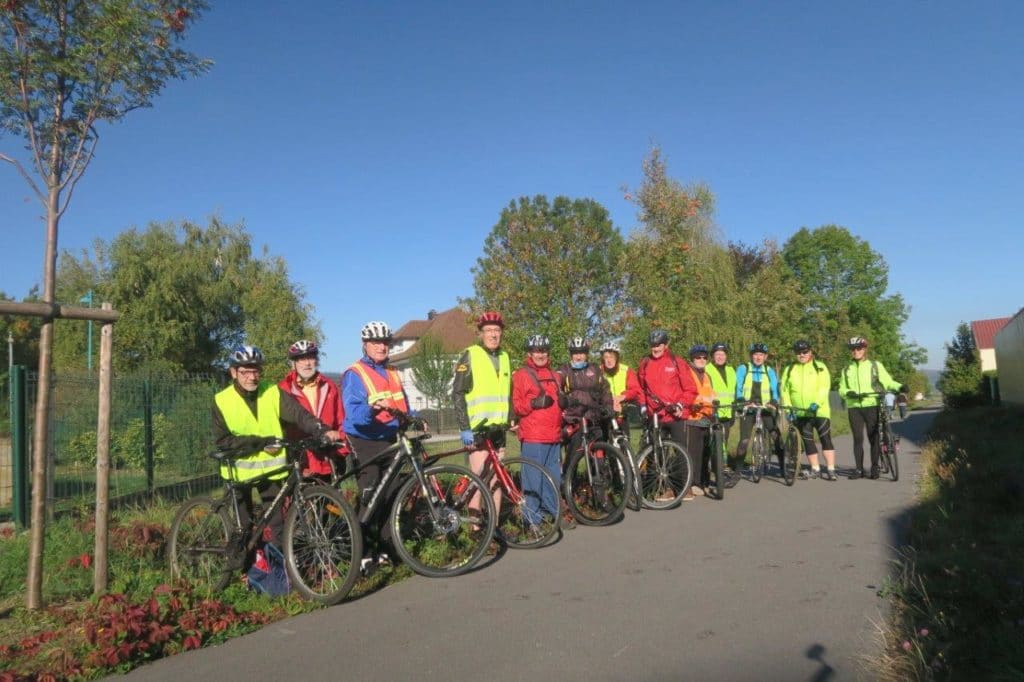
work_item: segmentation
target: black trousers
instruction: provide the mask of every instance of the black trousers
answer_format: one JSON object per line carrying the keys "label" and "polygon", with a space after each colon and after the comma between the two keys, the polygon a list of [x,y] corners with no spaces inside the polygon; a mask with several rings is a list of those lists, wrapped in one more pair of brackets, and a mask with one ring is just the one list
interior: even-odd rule
{"label": "black trousers", "polygon": [[871,470],[878,470],[880,454],[880,447],[877,430],[878,424],[878,407],[872,406],[870,407],[854,407],[848,408],[848,416],[853,438],[854,459],[856,469],[863,470],[864,452],[864,433],[866,429],[870,445]]}
{"label": "black trousers", "polygon": [[685,449],[693,480],[692,485],[703,486],[706,482],[706,471],[709,460],[706,447],[709,429],[692,425],[683,420],[670,422],[664,426],[668,431],[672,440]]}
{"label": "black trousers", "polygon": [[[241,489],[235,489],[234,494],[239,506],[239,517],[243,529],[249,528],[254,513],[253,494],[253,488],[259,493],[264,509],[268,508],[281,489],[281,481],[263,481],[257,484]],[[263,542],[272,542],[278,549],[283,549],[282,545],[285,505],[281,504],[270,518],[264,530]]]}
{"label": "black trousers", "polygon": [[[381,457],[382,453],[394,444],[395,440],[366,440],[347,434],[358,469],[356,477],[360,493],[359,495],[357,513],[361,519],[363,513],[391,461],[391,457]],[[396,493],[403,482],[402,478],[396,476],[378,499],[376,508],[371,516],[361,523],[365,544],[364,554],[368,556],[372,553],[387,551],[392,541],[390,530],[386,520]]]}

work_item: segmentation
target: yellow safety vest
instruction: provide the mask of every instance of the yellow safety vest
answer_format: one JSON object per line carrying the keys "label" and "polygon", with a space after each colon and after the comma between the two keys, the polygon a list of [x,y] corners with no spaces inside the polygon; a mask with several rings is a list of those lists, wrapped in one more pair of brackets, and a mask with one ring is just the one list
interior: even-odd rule
{"label": "yellow safety vest", "polygon": [[605,378],[609,381],[612,396],[616,397],[624,393],[626,389],[629,366],[623,363],[619,363],[618,368],[615,375],[604,374]]}
{"label": "yellow safety vest", "polygon": [[[224,389],[215,395],[215,401],[223,416],[227,427],[236,436],[262,436],[283,438],[283,432],[280,419],[280,391],[277,385],[267,382],[261,382],[257,390],[257,407],[258,417],[254,416],[251,410],[233,384]],[[274,454],[261,450],[237,459],[234,466],[235,481],[245,481],[258,477],[272,470],[286,466],[287,458],[284,451]],[[225,480],[230,478],[229,467],[221,465],[220,474]],[[288,471],[283,471],[270,477],[270,480],[279,480],[287,477]]]}
{"label": "yellow safety vest", "polygon": [[[736,369],[729,365],[725,365],[725,377],[723,378],[715,365],[709,364],[705,371],[709,376],[717,399],[721,405],[730,405],[735,401],[736,387]],[[717,411],[720,420],[727,420],[733,418],[733,411],[731,407],[720,407]]]}
{"label": "yellow safety vest", "polygon": [[506,351],[499,351],[499,371],[495,373],[491,357],[482,346],[476,345],[468,347],[472,377],[472,389],[466,393],[467,413],[470,423],[470,428],[475,428],[486,418],[488,425],[498,425],[507,424],[509,419],[509,400],[511,381],[510,359]]}

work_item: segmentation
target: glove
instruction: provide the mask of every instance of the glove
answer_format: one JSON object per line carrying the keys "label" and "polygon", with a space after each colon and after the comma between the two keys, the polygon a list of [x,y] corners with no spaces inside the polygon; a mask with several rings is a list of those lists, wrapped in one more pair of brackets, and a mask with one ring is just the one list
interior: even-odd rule
{"label": "glove", "polygon": [[819,408],[818,404],[817,403],[813,403],[808,407],[808,411],[812,413],[813,414],[817,412]]}
{"label": "glove", "polygon": [[532,399],[530,404],[533,409],[542,409],[547,408],[553,405],[554,401],[551,396],[546,393],[533,399]]}
{"label": "glove", "polygon": [[465,446],[471,446],[475,444],[475,436],[473,430],[464,430],[460,432],[462,444]]}
{"label": "glove", "polygon": [[907,393],[909,391],[909,387],[905,384],[901,384],[899,388],[899,392],[903,393]]}
{"label": "glove", "polygon": [[851,390],[846,392],[846,397],[853,399],[857,398],[858,394],[854,391]]}

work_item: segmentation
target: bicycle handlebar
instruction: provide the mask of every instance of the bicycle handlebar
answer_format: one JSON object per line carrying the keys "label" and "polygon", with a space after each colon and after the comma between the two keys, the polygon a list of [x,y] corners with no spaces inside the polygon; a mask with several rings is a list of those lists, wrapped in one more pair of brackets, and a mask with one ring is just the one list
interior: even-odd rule
{"label": "bicycle handlebar", "polygon": [[[320,436],[312,436],[296,440],[289,440],[269,436],[259,450],[270,448],[282,449],[291,454],[299,453],[309,450],[328,450],[335,449],[343,445],[345,441],[337,441],[327,440]],[[248,456],[253,453],[253,448],[240,447],[223,450],[217,450],[207,453],[208,456],[221,463]]]}

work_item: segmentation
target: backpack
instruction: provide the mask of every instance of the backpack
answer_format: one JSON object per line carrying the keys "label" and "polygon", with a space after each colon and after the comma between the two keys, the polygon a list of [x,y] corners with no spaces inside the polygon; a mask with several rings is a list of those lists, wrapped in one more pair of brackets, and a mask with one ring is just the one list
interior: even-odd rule
{"label": "backpack", "polygon": [[266,542],[261,550],[257,550],[256,559],[246,574],[248,585],[250,589],[273,597],[287,594],[291,588],[285,565],[284,557],[279,549],[271,543]]}
{"label": "backpack", "polygon": [[[877,361],[872,359],[868,361],[871,363],[870,380],[872,390],[876,392],[884,392],[885,388],[881,384],[879,380],[879,375]],[[855,363],[850,363],[844,371],[847,383],[849,386],[849,369]]]}

